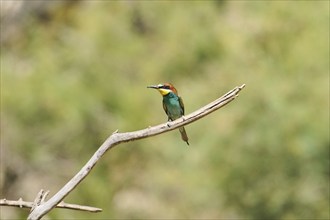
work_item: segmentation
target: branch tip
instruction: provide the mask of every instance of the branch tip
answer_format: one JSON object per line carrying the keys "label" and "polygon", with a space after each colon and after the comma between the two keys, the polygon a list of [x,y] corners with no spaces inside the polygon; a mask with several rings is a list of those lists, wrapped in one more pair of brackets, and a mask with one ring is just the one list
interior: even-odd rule
{"label": "branch tip", "polygon": [[22,208],[24,206],[22,205],[23,199],[21,198],[20,197],[18,201],[19,203],[19,207]]}
{"label": "branch tip", "polygon": [[45,200],[49,194],[50,191],[48,190],[44,192],[41,199],[40,203],[44,203],[45,201]]}

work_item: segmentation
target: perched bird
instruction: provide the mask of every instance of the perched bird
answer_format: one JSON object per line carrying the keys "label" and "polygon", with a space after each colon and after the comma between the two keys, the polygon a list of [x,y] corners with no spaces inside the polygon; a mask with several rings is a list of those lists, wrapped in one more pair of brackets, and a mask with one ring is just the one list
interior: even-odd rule
{"label": "perched bird", "polygon": [[[164,110],[168,117],[168,121],[173,121],[183,116],[184,114],[184,105],[181,97],[178,96],[178,92],[177,91],[173,85],[169,83],[164,83],[166,84],[162,84],[149,86],[146,88],[151,88],[156,89],[159,91],[163,98],[163,106]],[[188,137],[184,127],[180,127],[179,130],[180,131],[182,140],[186,142],[189,146]]]}

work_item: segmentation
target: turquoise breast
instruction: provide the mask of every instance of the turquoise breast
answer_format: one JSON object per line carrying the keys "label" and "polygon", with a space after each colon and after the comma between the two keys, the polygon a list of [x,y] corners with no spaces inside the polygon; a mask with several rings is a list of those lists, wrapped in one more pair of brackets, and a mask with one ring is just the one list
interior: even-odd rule
{"label": "turquoise breast", "polygon": [[180,105],[179,98],[176,94],[172,93],[169,93],[169,94],[163,97],[163,104],[166,106],[167,112],[168,117],[172,120],[174,120],[181,117],[183,115],[183,111]]}

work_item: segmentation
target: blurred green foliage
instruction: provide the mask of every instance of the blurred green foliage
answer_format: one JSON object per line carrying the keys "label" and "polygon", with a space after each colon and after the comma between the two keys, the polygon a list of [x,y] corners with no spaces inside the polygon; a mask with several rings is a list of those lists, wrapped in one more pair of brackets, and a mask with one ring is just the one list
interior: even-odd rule
{"label": "blurred green foliage", "polygon": [[[329,219],[329,1],[91,1],[81,1],[70,6],[55,7],[47,12],[48,20],[31,13],[24,22],[20,35],[1,45],[1,198],[33,200],[39,189],[50,189],[52,195],[77,172],[109,134],[117,129],[121,132],[135,130],[165,122],[166,116],[161,107],[161,96],[155,91],[146,89],[146,85],[172,81],[185,101],[186,112],[189,113],[213,100],[234,87],[245,83],[247,86],[233,103],[203,119],[186,127],[191,144],[188,149],[177,131],[122,145],[108,152],[88,177],[66,198],[66,202],[102,207],[103,213],[93,214],[64,210],[53,210],[49,215],[50,219],[161,218],[227,219],[232,218],[262,219]],[[2,218],[19,218],[27,216],[28,212],[6,207],[1,209]]]}

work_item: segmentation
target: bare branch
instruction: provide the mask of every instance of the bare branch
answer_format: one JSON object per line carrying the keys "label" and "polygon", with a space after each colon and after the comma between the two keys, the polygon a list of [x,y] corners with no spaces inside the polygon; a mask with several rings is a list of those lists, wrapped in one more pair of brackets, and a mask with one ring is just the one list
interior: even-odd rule
{"label": "bare branch", "polygon": [[161,134],[161,133],[168,132],[182,126],[187,125],[203,117],[224,106],[235,99],[240,91],[245,87],[244,83],[242,86],[235,88],[224,95],[218,99],[194,112],[190,114],[180,118],[174,121],[169,122],[137,131],[131,132],[122,133],[118,133],[117,131],[110,135],[85,165],[70,181],[51,198],[47,201],[41,204],[34,208],[28,217],[29,220],[33,220],[40,219],[58,204],[81,182],[90,172],[99,160],[108,150],[121,143],[140,139]]}
{"label": "bare branch", "polygon": [[[1,199],[0,202],[0,206],[10,206],[22,208],[28,208],[32,210],[33,206],[34,206],[34,202],[23,201],[21,197],[20,199],[16,201],[14,200]],[[56,208],[60,208],[76,210],[82,211],[97,212],[101,212],[102,210],[102,209],[94,207],[78,205],[76,204],[70,204],[62,202],[55,207]]]}
{"label": "bare branch", "polygon": [[[38,193],[32,205],[30,212],[32,212],[33,211],[35,207],[39,206],[40,204],[44,202],[45,199],[49,193],[49,191],[47,191],[45,192],[42,188]],[[21,201],[21,198],[20,199]]]}

